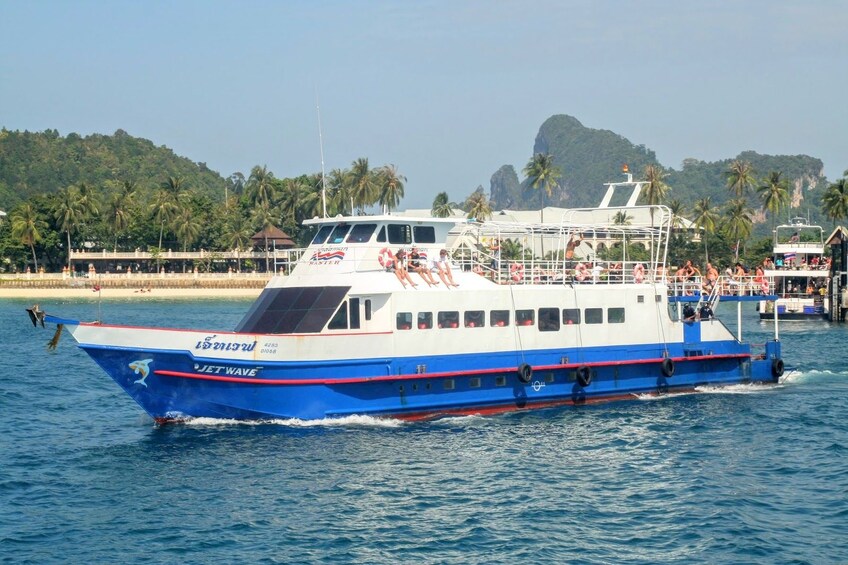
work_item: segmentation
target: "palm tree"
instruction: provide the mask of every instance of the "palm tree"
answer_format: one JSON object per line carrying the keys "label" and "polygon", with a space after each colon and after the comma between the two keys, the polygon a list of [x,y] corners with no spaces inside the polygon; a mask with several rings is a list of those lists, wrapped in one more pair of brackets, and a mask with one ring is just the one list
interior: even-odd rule
{"label": "palm tree", "polygon": [[395,165],[391,164],[383,167],[378,170],[378,185],[380,188],[380,193],[379,202],[383,208],[385,213],[390,213],[392,209],[396,208],[404,194],[404,184],[406,181],[406,176],[400,175]]}
{"label": "palm tree", "polygon": [[480,189],[471,194],[466,201],[466,206],[468,209],[467,218],[471,219],[475,219],[479,221],[484,221],[492,217],[492,208],[489,200]]}
{"label": "palm tree", "polygon": [[647,186],[643,195],[644,200],[647,204],[652,206],[659,205],[665,198],[669,190],[669,186],[663,180],[669,175],[660,165],[654,164],[650,164],[645,167],[643,173],[645,182],[647,182]]}
{"label": "palm tree", "polygon": [[245,218],[240,214],[236,214],[229,219],[225,225],[223,237],[225,245],[230,248],[235,249],[237,258],[237,267],[239,273],[241,270],[240,251],[247,248],[250,239],[253,232]]}
{"label": "palm tree", "polygon": [[683,228],[683,216],[685,213],[685,208],[683,204],[680,200],[675,199],[668,201],[667,205],[672,215],[672,228],[677,229]]}
{"label": "palm tree", "polygon": [[350,173],[350,194],[354,205],[358,208],[360,212],[366,207],[376,202],[378,198],[374,196],[377,189],[377,184],[373,173],[369,167],[368,158],[359,158],[352,163],[352,167]]}
{"label": "palm tree", "polygon": [[445,192],[441,192],[436,195],[431,210],[432,217],[442,218],[446,218],[451,216],[456,205],[455,203],[449,201],[448,194]]}
{"label": "palm tree", "polygon": [[562,176],[562,171],[554,165],[553,156],[549,154],[540,153],[536,153],[528,162],[523,171],[527,178],[530,182],[530,186],[535,190],[543,189],[542,208],[548,205],[545,196],[549,199],[552,195],[555,189],[559,188],[559,182]]}
{"label": "palm tree", "polygon": [[752,231],[753,224],[752,220],[753,212],[744,198],[738,198],[729,202],[725,222],[725,227],[729,236],[737,242],[735,248],[735,257],[734,261],[738,261],[739,257],[739,245],[742,240],[748,238]]}
{"label": "palm tree", "polygon": [[[841,219],[848,217],[848,179],[843,178],[828,186],[828,187],[822,198],[822,208],[826,216],[833,220],[834,224]],[[846,171],[844,176],[848,177],[848,171]]]}
{"label": "palm tree", "polygon": [[756,183],[756,176],[752,165],[746,161],[741,161],[737,159],[732,162],[727,170],[724,174],[726,181],[727,187],[736,194],[737,198],[742,198],[748,190],[754,187]]}
{"label": "palm tree", "polygon": [[133,206],[136,193],[135,183],[131,181],[124,181],[118,191],[112,194],[108,204],[108,213],[111,225],[114,230],[115,240],[114,251],[117,252],[117,241],[120,234],[127,229],[131,221],[131,217],[130,213]]}
{"label": "palm tree", "polygon": [[706,197],[697,201],[693,209],[693,224],[704,231],[705,257],[705,262],[709,262],[709,257],[707,241],[707,235],[714,233],[720,217],[711,204],[711,197]]}
{"label": "palm tree", "polygon": [[776,218],[781,208],[787,205],[789,201],[789,195],[788,184],[786,180],[781,178],[781,172],[771,171],[767,177],[763,179],[763,183],[757,190],[763,202],[763,209],[772,213],[772,231],[774,231],[776,223]]}
{"label": "palm tree", "polygon": [[[741,161],[737,159],[730,164],[728,169],[724,174],[728,189],[732,191],[736,194],[737,200],[735,203],[729,203],[729,209],[734,209],[741,210],[739,201],[743,201],[749,189],[753,188],[756,183],[756,176],[752,165],[746,161]],[[738,262],[738,255],[740,240],[736,239],[736,259]]]}
{"label": "palm tree", "polygon": [[271,207],[274,197],[274,178],[273,173],[269,172],[266,166],[259,167],[258,165],[253,167],[251,173],[245,186],[249,201],[253,207],[260,206]]}
{"label": "palm tree", "polygon": [[299,223],[298,218],[298,211],[301,204],[301,200],[304,190],[307,188],[300,178],[289,178],[282,181],[280,193],[281,194],[280,205],[282,216],[286,217],[291,227],[297,227]]}
{"label": "palm tree", "polygon": [[54,211],[54,217],[58,223],[59,230],[65,232],[67,236],[68,270],[71,266],[71,256],[72,252],[71,243],[71,232],[76,230],[78,224],[83,220],[84,216],[83,202],[81,200],[79,191],[73,187],[69,187],[59,192],[56,207]]}
{"label": "palm tree", "polygon": [[[170,225],[179,209],[171,194],[164,189],[161,188],[154,193],[153,201],[150,205],[150,210],[153,215],[154,221],[160,225],[160,232],[158,248],[161,253],[163,236],[166,223]],[[160,259],[157,254],[157,272],[159,271],[160,265]]]}
{"label": "palm tree", "polygon": [[630,225],[632,217],[628,215],[626,211],[622,210],[613,215],[612,222],[615,225]]}
{"label": "palm tree", "polygon": [[38,271],[38,265],[34,245],[42,240],[42,236],[40,231],[47,228],[46,222],[39,218],[37,213],[31,204],[27,203],[12,214],[11,221],[11,229],[12,237],[20,241],[21,243],[30,247],[32,254],[35,270]]}
{"label": "palm tree", "polygon": [[274,223],[277,219],[276,211],[266,204],[262,203],[257,207],[255,208],[253,216],[254,223],[260,226],[260,230],[264,231],[264,240],[266,264],[266,272],[270,272],[270,266],[268,250],[267,230],[274,225]]}
{"label": "palm tree", "polygon": [[350,190],[350,176],[348,171],[337,168],[332,170],[328,176],[328,183],[331,193],[330,201],[333,212],[329,215],[341,214],[346,216],[352,214],[354,208],[353,201]]}
{"label": "palm tree", "polygon": [[184,252],[196,241],[201,231],[201,227],[197,222],[196,217],[193,211],[190,207],[183,207],[176,216],[174,230],[178,241],[182,243]]}

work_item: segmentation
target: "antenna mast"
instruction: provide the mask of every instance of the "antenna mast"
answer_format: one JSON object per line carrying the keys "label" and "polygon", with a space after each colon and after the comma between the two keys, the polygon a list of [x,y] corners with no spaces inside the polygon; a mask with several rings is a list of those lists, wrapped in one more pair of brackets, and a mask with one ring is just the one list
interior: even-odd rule
{"label": "antenna mast", "polygon": [[323,217],[326,218],[327,216],[326,187],[326,179],[324,159],[323,145],[322,130],[321,126],[320,109],[318,102],[317,91],[316,94],[316,105],[318,121],[319,139],[321,163],[322,183],[322,203]]}

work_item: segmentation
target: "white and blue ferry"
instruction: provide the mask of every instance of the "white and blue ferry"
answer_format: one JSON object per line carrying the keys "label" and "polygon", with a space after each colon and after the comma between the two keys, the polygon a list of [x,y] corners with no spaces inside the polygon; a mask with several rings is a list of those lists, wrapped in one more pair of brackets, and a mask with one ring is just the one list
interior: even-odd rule
{"label": "white and blue ferry", "polygon": [[[318,232],[290,275],[274,277],[233,331],[201,331],[81,322],[47,314],[45,321],[64,325],[86,353],[158,423],[200,417],[255,420],[284,418],[319,419],[359,415],[419,419],[448,415],[487,414],[694,390],[698,386],[777,382],[784,370],[778,336],[756,349],[733,334],[719,318],[691,316],[705,300],[697,296],[669,297],[664,266],[672,217],[665,206],[568,210],[558,224],[521,224],[387,215],[326,218],[308,221]],[[393,272],[398,250],[418,247],[437,284],[428,284],[420,272],[409,273],[416,288]],[[432,261],[443,248],[450,252],[453,285],[441,280]],[[643,249],[641,262],[629,257],[634,245]],[[761,300],[761,297],[722,297],[723,301]]]}

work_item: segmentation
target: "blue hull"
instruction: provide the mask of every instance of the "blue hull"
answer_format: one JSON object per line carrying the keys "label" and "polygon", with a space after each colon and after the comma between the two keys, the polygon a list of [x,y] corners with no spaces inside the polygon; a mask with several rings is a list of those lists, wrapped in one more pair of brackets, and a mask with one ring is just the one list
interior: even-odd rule
{"label": "blue hull", "polygon": [[[182,352],[121,349],[84,345],[86,351],[154,420],[165,421],[193,417],[248,419],[298,418],[307,420],[361,414],[407,418],[425,418],[448,414],[481,414],[624,398],[636,395],[691,390],[697,386],[775,382],[782,372],[780,342],[767,342],[765,355],[753,357],[748,345],[732,341],[709,343],[710,351],[684,349],[683,344],[569,349],[523,352],[500,352],[487,354],[350,360],[330,363],[276,362],[250,363],[201,358]],[[142,378],[136,369],[143,360],[150,371]],[[533,370],[521,376],[519,367],[526,362]]]}

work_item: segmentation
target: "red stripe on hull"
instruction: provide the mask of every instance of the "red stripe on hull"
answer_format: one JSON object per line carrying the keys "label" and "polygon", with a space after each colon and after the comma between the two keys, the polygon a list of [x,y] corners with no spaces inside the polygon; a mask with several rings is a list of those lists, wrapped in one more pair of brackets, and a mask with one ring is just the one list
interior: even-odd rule
{"label": "red stripe on hull", "polygon": [[[154,370],[155,374],[164,376],[245,384],[270,385],[333,385],[366,383],[370,382],[399,381],[432,378],[444,378],[517,372],[517,368],[496,368],[490,369],[411,374],[364,377],[317,379],[266,379],[212,375],[165,370]],[[583,366],[594,367],[620,366],[662,363],[666,358],[653,358],[621,361],[574,363],[535,366],[532,370],[551,370],[574,369]],[[710,355],[669,358],[676,362],[681,362],[726,359],[743,359],[753,357],[748,353],[741,354]]]}

